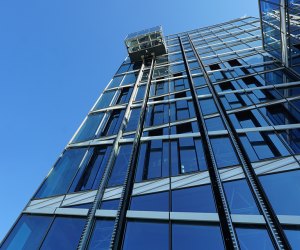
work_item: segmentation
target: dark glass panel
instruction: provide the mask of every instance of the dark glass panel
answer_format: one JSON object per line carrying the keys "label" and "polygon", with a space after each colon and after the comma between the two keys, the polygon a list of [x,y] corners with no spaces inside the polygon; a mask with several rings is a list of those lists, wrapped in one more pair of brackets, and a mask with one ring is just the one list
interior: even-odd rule
{"label": "dark glass panel", "polygon": [[70,192],[74,192],[87,190],[96,189],[99,187],[100,183],[102,177],[111,151],[111,147],[99,147],[95,148],[90,160],[84,167],[81,167],[76,176],[69,191]]}
{"label": "dark glass panel", "polygon": [[172,191],[172,211],[177,212],[200,212],[215,213],[216,211],[214,200],[212,192],[211,187],[210,185],[203,185],[201,186],[181,189],[175,190]]}
{"label": "dark glass panel", "polygon": [[6,239],[0,247],[1,249],[6,250],[18,250],[16,249],[29,250],[38,249],[38,248],[48,229],[52,221],[52,217],[40,216],[35,216],[27,215],[23,214]]}
{"label": "dark glass panel", "polygon": [[65,151],[63,155],[58,161],[55,165],[37,193],[35,197],[38,198],[42,198],[50,196],[62,194],[66,193],[77,171],[81,161],[86,151],[86,148],[79,148],[77,149],[70,149]]}
{"label": "dark glass panel", "polygon": [[273,208],[278,215],[300,215],[300,201],[299,197],[300,189],[300,181],[299,183],[300,175],[300,171],[292,171],[262,176],[259,177],[265,191],[270,201]]}
{"label": "dark glass panel", "polygon": [[135,108],[131,110],[130,116],[125,130],[126,132],[129,131],[136,130],[137,128],[138,122],[140,118],[140,114],[141,110],[140,108]]}
{"label": "dark glass panel", "polygon": [[275,249],[272,244],[271,240],[266,229],[264,228],[245,227],[245,228],[240,227],[236,227],[236,231],[240,245],[241,249],[244,250],[256,250],[258,249],[271,250]]}
{"label": "dark glass panel", "polygon": [[104,115],[104,113],[96,113],[98,114],[93,114],[88,116],[87,119],[82,126],[76,135],[72,142],[73,143],[75,143],[83,141],[90,140],[94,139],[97,130],[102,119]]}
{"label": "dark glass panel", "polygon": [[41,250],[58,250],[56,249],[72,250],[76,249],[84,226],[87,219],[80,218],[66,217],[57,217],[51,227],[41,247]]}
{"label": "dark glass panel", "polygon": [[146,86],[147,85],[141,85],[143,86],[139,86],[137,94],[135,98],[135,101],[139,101],[144,99],[145,92]]}
{"label": "dark glass panel", "polygon": [[130,209],[132,210],[151,211],[169,211],[169,193],[167,192],[159,192],[161,193],[148,194],[144,195],[132,196],[131,201]]}
{"label": "dark glass panel", "polygon": [[125,111],[122,109],[117,109],[110,112],[110,115],[100,135],[101,136],[107,136],[115,134],[117,134],[122,122]]}
{"label": "dark glass panel", "polygon": [[136,181],[140,181],[145,180],[156,178],[165,177],[169,175],[169,143],[161,140],[153,140],[148,142],[141,145],[139,154],[138,167],[136,177]]}
{"label": "dark glass panel", "polygon": [[254,199],[247,183],[246,180],[242,179],[243,180],[240,180],[228,182],[223,183],[227,199],[228,204],[230,208],[232,214],[260,214],[260,213],[257,207]]}
{"label": "dark glass panel", "polygon": [[156,222],[131,221],[130,221],[128,221],[127,224],[126,231],[123,244],[123,250],[141,250],[139,249],[148,250],[152,250],[154,249],[159,250],[165,250],[169,249],[169,227],[168,223]]}
{"label": "dark glass panel", "polygon": [[120,93],[117,99],[116,104],[120,105],[126,103],[128,103],[129,99],[130,99],[133,88],[125,87],[127,88],[122,88],[120,91]]}
{"label": "dark glass panel", "polygon": [[93,233],[90,240],[88,248],[90,250],[94,250],[99,249],[103,250],[110,249],[110,245],[112,233],[114,225],[114,220],[112,220],[98,219],[94,227]]}
{"label": "dark glass panel", "polygon": [[207,250],[224,249],[224,247],[221,232],[219,226],[212,225],[208,225],[190,224],[172,223],[172,250],[180,250],[184,249],[186,250],[203,249]]}
{"label": "dark glass panel", "polygon": [[109,182],[109,186],[122,185],[124,182],[124,180],[128,165],[132,147],[132,145],[130,144],[120,146],[119,152],[114,164],[113,170],[110,177]]}

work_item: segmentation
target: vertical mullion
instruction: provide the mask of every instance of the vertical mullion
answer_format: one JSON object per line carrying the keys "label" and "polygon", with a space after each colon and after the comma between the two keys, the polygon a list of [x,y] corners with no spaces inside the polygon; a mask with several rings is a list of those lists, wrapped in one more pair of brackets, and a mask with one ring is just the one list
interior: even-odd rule
{"label": "vertical mullion", "polygon": [[183,45],[180,36],[179,41],[181,48],[189,82],[190,89],[194,104],[199,129],[202,136],[202,142],[204,151],[208,165],[208,171],[211,179],[212,189],[216,204],[220,220],[220,224],[226,249],[239,249],[239,245],[230,215],[229,209],[226,201],[225,194],[217,167],[212,148],[209,138],[208,133],[201,108],[199,104],[192,77],[187,60]]}
{"label": "vertical mullion", "polygon": [[217,92],[214,86],[210,80],[209,76],[198,53],[195,48],[193,42],[189,36],[190,43],[203,73],[216,105],[224,123],[229,135],[240,162],[247,181],[253,194],[256,201],[266,221],[267,226],[272,237],[271,238],[273,242],[277,249],[290,249],[289,243],[285,235],[278,219],[269,201],[257,176],[251,164],[251,162],[237,134],[231,121],[228,116],[224,107],[217,95]]}
{"label": "vertical mullion", "polygon": [[140,141],[142,134],[146,112],[147,105],[152,77],[155,59],[155,56],[152,56],[151,66],[148,77],[145,91],[144,98],[141,109],[140,118],[138,123],[135,137],[133,143],[133,147],[128,164],[127,170],[120,199],[120,201],[116,218],[112,235],[111,244],[110,248],[116,250],[121,249],[122,245],[123,237],[125,232],[126,220],[126,216],[129,206],[135,179],[135,175],[137,167],[138,155],[140,147]]}
{"label": "vertical mullion", "polygon": [[98,189],[91,209],[89,210],[86,223],[79,242],[77,249],[79,250],[83,250],[88,248],[89,241],[92,231],[95,220],[95,215],[97,209],[101,203],[102,199],[114,165],[115,160],[119,150],[120,146],[119,147],[120,142],[119,142],[123,134],[123,132],[128,122],[129,117],[130,113],[130,109],[137,93],[138,88],[138,84],[142,77],[145,66],[144,63],[141,66],[141,67],[128,104],[127,106],[121,126],[115,139],[112,147],[112,151],[109,158],[107,165],[104,172]]}

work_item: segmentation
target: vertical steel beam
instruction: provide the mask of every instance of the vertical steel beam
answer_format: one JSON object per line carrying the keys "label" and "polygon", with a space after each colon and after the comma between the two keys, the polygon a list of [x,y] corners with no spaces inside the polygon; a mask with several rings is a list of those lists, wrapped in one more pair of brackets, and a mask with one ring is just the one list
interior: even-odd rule
{"label": "vertical steel beam", "polygon": [[110,248],[116,250],[121,249],[125,231],[126,221],[126,216],[129,206],[135,179],[135,175],[137,167],[138,155],[140,147],[140,140],[142,135],[144,124],[145,117],[146,113],[147,104],[152,77],[154,67],[155,57],[154,55],[152,58],[150,71],[148,77],[144,97],[142,104],[140,116],[133,144],[133,148],[130,157],[128,165],[124,183],[122,191],[118,210],[112,235],[111,245]]}
{"label": "vertical steel beam", "polygon": [[199,64],[202,70],[216,105],[224,123],[234,147],[237,154],[247,181],[253,194],[257,204],[259,207],[266,221],[267,227],[269,230],[274,246],[278,249],[291,249],[291,248],[278,219],[270,203],[258,178],[252,166],[251,167],[251,162],[237,134],[233,125],[226,112],[226,110],[218,97],[217,91],[211,81],[208,74],[205,69],[204,65],[190,37],[189,39],[192,49],[195,54]]}
{"label": "vertical steel beam", "polygon": [[198,125],[202,139],[203,148],[205,153],[208,167],[208,171],[210,176],[212,187],[213,194],[215,199],[218,214],[219,214],[221,230],[223,235],[224,243],[227,249],[239,249],[239,245],[233,225],[231,218],[222,183],[214,155],[203,115],[203,113],[198,101],[198,97],[197,96],[189,66],[187,60],[183,45],[180,36],[179,41],[182,52],[185,65],[189,82],[190,89],[194,104],[195,108],[195,112],[197,117]]}
{"label": "vertical steel beam", "polygon": [[103,196],[111,174],[113,169],[114,163],[119,150],[119,142],[123,134],[123,132],[128,122],[129,117],[130,113],[130,109],[137,93],[138,89],[138,83],[140,82],[145,67],[144,62],[142,63],[133,91],[126,109],[122,123],[119,131],[112,147],[112,151],[103,175],[98,189],[91,209],[90,209],[88,214],[86,223],[79,242],[77,250],[82,250],[87,249],[92,231],[95,221],[95,214],[97,209],[101,203]]}

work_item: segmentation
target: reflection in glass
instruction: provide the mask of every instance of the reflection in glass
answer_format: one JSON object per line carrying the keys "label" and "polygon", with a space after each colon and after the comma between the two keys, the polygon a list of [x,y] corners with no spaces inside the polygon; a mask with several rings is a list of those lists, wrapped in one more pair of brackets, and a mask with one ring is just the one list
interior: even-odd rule
{"label": "reflection in glass", "polygon": [[299,197],[300,189],[300,171],[290,171],[286,172],[261,176],[259,177],[265,191],[270,201],[273,208],[278,215],[300,215],[300,201]]}
{"label": "reflection in glass", "polygon": [[186,250],[203,249],[207,250],[224,249],[224,247],[220,229],[219,226],[212,225],[208,225],[190,224],[172,223],[172,250],[180,250],[184,249]]}
{"label": "reflection in glass", "polygon": [[86,219],[67,217],[57,217],[51,227],[41,247],[41,250],[55,250],[57,249],[72,250],[76,249],[85,223]]}
{"label": "reflection in glass", "polygon": [[168,223],[156,222],[131,221],[128,221],[127,224],[126,231],[123,244],[123,250],[141,250],[139,249],[148,250],[165,250],[169,249],[169,227]]}
{"label": "reflection in glass", "polygon": [[215,213],[216,211],[214,200],[212,192],[211,187],[210,185],[200,185],[202,186],[181,189],[175,190],[172,191],[172,211],[177,212],[198,212]]}
{"label": "reflection in glass", "polygon": [[243,180],[240,180],[228,182],[223,183],[227,199],[228,204],[230,208],[232,214],[260,214],[257,207],[255,202],[248,185],[245,179],[241,179]]}
{"label": "reflection in glass", "polygon": [[266,229],[264,228],[244,227],[236,227],[236,231],[240,245],[241,249],[244,250],[255,250],[260,249],[267,250],[271,250],[275,249],[272,244],[271,240]]}
{"label": "reflection in glass", "polygon": [[49,175],[40,188],[35,197],[38,198],[42,198],[54,195],[63,194],[67,192],[70,185],[77,171],[81,161],[86,151],[86,148],[79,148],[75,149],[70,149],[66,150],[62,157],[58,161],[54,167],[51,171]]}
{"label": "reflection in glass", "polygon": [[109,249],[111,240],[112,233],[114,225],[114,220],[112,220],[98,219],[95,224],[92,236],[91,237],[88,248],[90,250],[94,250],[99,249],[104,250]]}
{"label": "reflection in glass", "polygon": [[8,237],[0,248],[4,250],[13,250],[17,249],[28,250],[36,249],[40,244],[46,233],[52,221],[52,217],[40,216],[35,216],[27,215],[23,214],[13,229],[10,233]]}

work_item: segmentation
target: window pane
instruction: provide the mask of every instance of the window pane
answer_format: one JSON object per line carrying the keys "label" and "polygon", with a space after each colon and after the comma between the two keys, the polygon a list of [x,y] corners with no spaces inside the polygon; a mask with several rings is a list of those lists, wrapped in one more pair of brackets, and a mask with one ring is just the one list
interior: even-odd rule
{"label": "window pane", "polygon": [[274,249],[274,248],[268,234],[267,230],[263,228],[238,228],[237,226],[236,231],[239,240],[240,246],[242,250],[255,250],[259,249],[270,250]]}
{"label": "window pane", "polygon": [[300,181],[299,183],[300,175],[300,171],[293,171],[289,172],[268,175],[259,177],[265,191],[275,211],[279,215],[300,215],[300,201],[299,197],[300,189]]}
{"label": "window pane", "polygon": [[25,250],[29,250],[36,249],[40,245],[41,241],[45,235],[50,224],[52,220],[52,217],[40,216],[22,215],[22,216],[17,223],[1,247],[1,249],[10,250],[20,249]]}
{"label": "window pane", "polygon": [[99,113],[92,115],[88,116],[86,121],[85,121],[83,125],[72,142],[73,143],[94,139],[95,135],[95,134],[104,115],[103,113]]}
{"label": "window pane", "polygon": [[76,249],[86,220],[81,218],[61,217],[57,217],[51,227],[42,245],[41,249],[44,250],[57,249],[72,250]]}
{"label": "window pane", "polygon": [[168,223],[151,222],[131,221],[127,222],[126,232],[123,244],[123,250],[141,250],[139,249],[148,250],[168,250],[169,248]]}
{"label": "window pane", "polygon": [[118,210],[120,200],[118,199],[114,199],[110,200],[105,200],[101,202],[101,209],[110,210]]}
{"label": "window pane", "polygon": [[97,104],[95,105],[94,110],[98,110],[100,109],[107,108],[110,104],[111,103],[114,96],[116,92],[117,91],[106,91],[108,92],[104,92],[102,96],[99,100]]}
{"label": "window pane", "polygon": [[159,193],[151,194],[135,196],[132,197],[131,202],[130,209],[132,210],[151,211],[169,211],[169,196],[168,192],[163,192]]}
{"label": "window pane", "polygon": [[69,191],[70,192],[74,192],[86,190],[96,189],[99,187],[100,183],[102,177],[111,151],[111,147],[98,147],[100,148],[95,148],[90,159],[88,163],[81,167],[76,176]]}
{"label": "window pane", "polygon": [[203,185],[201,186],[195,187],[176,190],[172,191],[172,211],[177,212],[205,212],[214,213],[216,212],[213,195],[212,193],[211,186],[209,185]]}
{"label": "window pane", "polygon": [[137,109],[132,109],[130,115],[128,122],[128,123],[125,130],[126,132],[129,131],[136,130],[137,128],[138,123],[140,118],[140,113],[141,109],[139,108],[135,108]]}
{"label": "window pane", "polygon": [[299,248],[300,244],[300,230],[298,229],[285,229],[284,231],[287,237],[292,248],[292,249],[296,249]]}
{"label": "window pane", "polygon": [[201,249],[210,250],[219,249],[224,249],[223,242],[219,226],[209,225],[185,224],[176,224],[178,223],[172,225],[172,250],[179,250],[186,249],[184,250]]}
{"label": "window pane", "polygon": [[226,182],[223,184],[230,209],[232,214],[260,214],[257,207],[253,197],[246,181],[247,180],[241,180],[229,182]]}
{"label": "window pane", "polygon": [[115,161],[112,173],[110,177],[109,184],[109,186],[122,185],[124,181],[125,176],[129,162],[132,146],[133,145],[129,144],[127,145],[123,145],[121,146],[117,157]]}
{"label": "window pane", "polygon": [[238,160],[235,153],[230,141],[229,138],[223,138],[225,137],[221,138],[213,138],[211,139],[211,143],[213,148],[214,154],[217,164],[219,168],[236,165],[239,164]]}
{"label": "window pane", "polygon": [[112,220],[106,220],[102,219],[104,220],[97,220],[94,229],[93,234],[92,234],[88,249],[90,250],[94,250],[99,249],[104,250],[109,249],[110,245],[111,238],[114,225],[114,221]]}
{"label": "window pane", "polygon": [[41,198],[56,195],[63,194],[67,192],[73,178],[76,173],[80,163],[86,151],[84,147],[79,149],[71,149],[67,150],[64,154],[59,160],[54,167],[48,177],[43,184],[36,195],[36,198]]}

